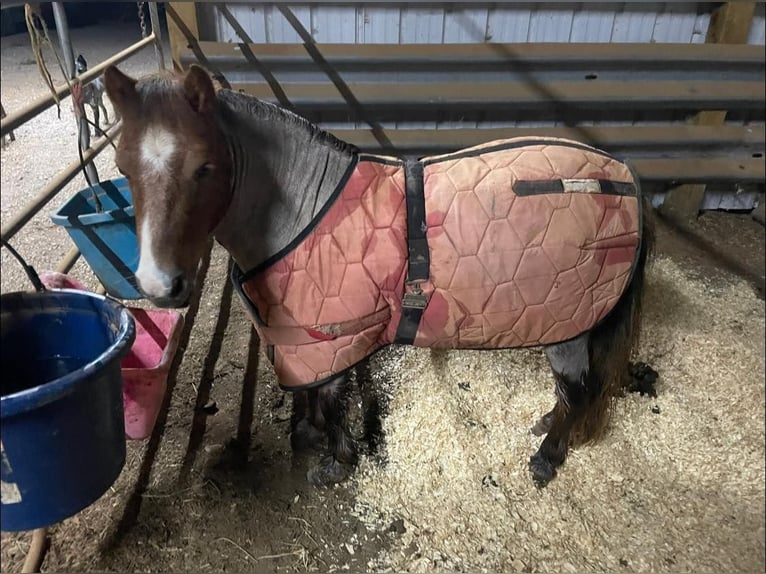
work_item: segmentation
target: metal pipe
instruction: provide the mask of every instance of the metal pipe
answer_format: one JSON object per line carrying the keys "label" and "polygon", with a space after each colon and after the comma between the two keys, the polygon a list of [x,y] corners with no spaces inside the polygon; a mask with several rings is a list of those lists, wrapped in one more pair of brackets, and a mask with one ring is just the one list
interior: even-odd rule
{"label": "metal pipe", "polygon": [[66,274],[72,269],[79,258],[81,254],[77,247],[72,247],[66,255],[62,259],[58,264],[55,270],[56,272]]}
{"label": "metal pipe", "polygon": [[[74,79],[76,75],[74,51],[72,47],[67,18],[64,6],[62,2],[52,2],[53,11],[57,32],[63,55],[67,68],[67,72],[70,80]],[[79,128],[79,138],[81,149],[86,150],[90,147],[90,130],[86,117],[79,117],[77,120]],[[94,184],[100,180],[96,167],[91,163],[85,166],[85,172],[90,183]],[[82,112],[84,116],[84,108]]]}
{"label": "metal pipe", "polygon": [[75,63],[69,30],[67,17],[64,6],[62,2],[52,2],[52,7],[57,33],[65,62],[67,71],[71,80],[75,75]]}
{"label": "metal pipe", "polygon": [[164,55],[162,33],[157,6],[157,2],[148,2],[151,26],[152,28],[152,32],[155,38],[154,44],[156,56],[161,71],[164,71],[166,68],[164,59]]}
{"label": "metal pipe", "polygon": [[[9,240],[72,180],[81,168],[79,159],[70,164],[53,179],[34,200],[30,203],[0,231],[0,236],[4,240]],[[109,144],[109,140],[106,136],[96,140],[94,147],[85,151],[83,155],[83,161],[87,165]],[[120,130],[122,126],[121,121],[107,131],[107,136],[114,137]]]}
{"label": "metal pipe", "polygon": [[[51,94],[39,98],[29,105],[21,110],[9,115],[0,122],[0,135],[4,136],[25,123],[55,103]],[[80,77],[82,84],[86,84],[100,76],[107,67],[121,62],[152,43],[155,37],[153,33],[150,35],[89,70]],[[62,99],[71,94],[68,86],[64,85],[56,88],[57,98]]]}

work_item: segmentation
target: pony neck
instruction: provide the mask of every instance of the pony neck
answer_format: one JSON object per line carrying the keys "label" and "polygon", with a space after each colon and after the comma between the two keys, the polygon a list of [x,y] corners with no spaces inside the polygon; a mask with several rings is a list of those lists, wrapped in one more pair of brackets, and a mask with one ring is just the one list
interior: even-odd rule
{"label": "pony neck", "polygon": [[248,272],[284,249],[304,231],[327,202],[355,161],[357,153],[355,148],[320,130],[305,120],[287,111],[247,95],[222,89],[218,92],[219,122],[229,146],[232,162],[232,199],[228,209],[214,231],[214,237],[231,255],[240,268]]}

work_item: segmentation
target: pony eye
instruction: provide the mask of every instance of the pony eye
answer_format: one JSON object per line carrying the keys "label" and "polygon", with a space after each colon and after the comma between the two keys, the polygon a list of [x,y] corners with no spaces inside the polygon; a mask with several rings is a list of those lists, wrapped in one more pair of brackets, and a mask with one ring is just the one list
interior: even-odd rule
{"label": "pony eye", "polygon": [[199,180],[205,177],[211,173],[213,169],[213,165],[206,163],[201,166],[196,170],[194,175],[195,179]]}

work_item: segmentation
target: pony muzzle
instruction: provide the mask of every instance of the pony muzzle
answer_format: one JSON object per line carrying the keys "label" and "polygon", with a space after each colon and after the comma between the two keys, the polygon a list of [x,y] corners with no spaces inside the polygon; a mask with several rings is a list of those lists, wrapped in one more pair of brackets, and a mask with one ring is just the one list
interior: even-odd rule
{"label": "pony muzzle", "polygon": [[143,275],[136,273],[137,286],[141,293],[157,307],[166,308],[179,308],[188,306],[193,286],[193,281],[189,280],[184,273],[168,274],[161,274],[150,276]]}

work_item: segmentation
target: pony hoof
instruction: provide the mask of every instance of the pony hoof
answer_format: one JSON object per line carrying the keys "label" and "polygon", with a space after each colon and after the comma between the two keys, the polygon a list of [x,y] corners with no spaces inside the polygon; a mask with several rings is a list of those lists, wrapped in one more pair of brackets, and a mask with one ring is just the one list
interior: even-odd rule
{"label": "pony hoof", "polygon": [[307,472],[307,478],[310,483],[316,486],[326,486],[341,482],[347,478],[351,474],[351,470],[349,466],[341,463],[336,460],[331,456],[326,456],[314,467]]}
{"label": "pony hoof", "polygon": [[552,463],[538,453],[537,453],[529,459],[529,469],[531,472],[533,480],[538,488],[544,488],[550,481],[554,479],[556,475],[556,471]]}
{"label": "pony hoof", "polygon": [[632,380],[629,382],[627,390],[632,393],[639,392],[641,396],[647,395],[651,397],[657,397],[655,386],[658,378],[658,372],[648,365],[642,362],[629,364],[629,374]]}
{"label": "pony hoof", "polygon": [[326,434],[318,430],[305,419],[301,419],[296,426],[290,437],[291,448],[295,451],[299,451],[313,450],[320,451],[326,449]]}
{"label": "pony hoof", "polygon": [[549,432],[553,422],[553,416],[549,413],[539,418],[535,424],[530,430],[531,433],[536,436],[543,436]]}

